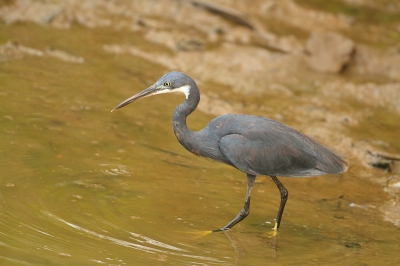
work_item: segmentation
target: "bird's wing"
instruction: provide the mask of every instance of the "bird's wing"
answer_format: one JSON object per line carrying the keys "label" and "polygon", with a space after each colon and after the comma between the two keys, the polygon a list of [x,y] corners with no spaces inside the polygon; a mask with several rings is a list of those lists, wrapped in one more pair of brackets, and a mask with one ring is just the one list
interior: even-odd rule
{"label": "bird's wing", "polygon": [[318,161],[312,150],[307,145],[307,143],[300,139],[296,139],[296,135],[297,131],[293,134],[288,133],[286,128],[284,131],[276,130],[268,130],[268,132],[253,132],[246,134],[231,134],[223,136],[219,142],[221,152],[231,161],[234,166],[244,172],[255,175],[290,176],[297,177],[306,176],[310,176],[326,174],[326,172],[316,168]]}

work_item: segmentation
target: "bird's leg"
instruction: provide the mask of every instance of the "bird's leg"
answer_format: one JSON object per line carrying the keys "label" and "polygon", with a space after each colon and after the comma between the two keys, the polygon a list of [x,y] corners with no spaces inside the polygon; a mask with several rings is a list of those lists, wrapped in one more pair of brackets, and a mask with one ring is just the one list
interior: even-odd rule
{"label": "bird's leg", "polygon": [[247,182],[248,180],[246,196],[244,206],[242,209],[234,219],[225,226],[224,227],[219,229],[213,230],[213,232],[216,232],[228,230],[248,216],[250,209],[250,202],[251,192],[256,176],[248,174],[247,175]]}
{"label": "bird's leg", "polygon": [[285,205],[287,201],[288,197],[288,192],[287,190],[281,183],[277,178],[276,176],[270,176],[270,177],[274,183],[275,183],[279,190],[281,199],[279,208],[275,222],[275,225],[273,229],[276,233],[278,231],[282,217]]}

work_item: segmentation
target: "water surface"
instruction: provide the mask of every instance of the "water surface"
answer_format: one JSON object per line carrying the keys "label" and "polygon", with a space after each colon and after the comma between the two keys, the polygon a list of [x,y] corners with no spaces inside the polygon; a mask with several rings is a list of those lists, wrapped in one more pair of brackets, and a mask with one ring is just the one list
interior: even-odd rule
{"label": "water surface", "polygon": [[[181,95],[168,95],[145,99],[112,113],[111,109],[121,101],[153,83],[166,70],[142,59],[107,54],[100,47],[113,39],[139,45],[143,42],[140,36],[111,32],[84,29],[76,26],[66,32],[22,23],[11,26],[0,25],[2,44],[8,39],[25,41],[34,48],[43,50],[49,45],[86,59],[84,64],[67,63],[50,57],[25,56],[19,60],[0,62],[0,149],[1,163],[0,196],[0,265],[266,265],[394,265],[399,262],[400,229],[385,221],[376,206],[389,198],[375,183],[360,177],[360,167],[351,167],[349,173],[305,179],[280,179],[289,190],[290,196],[278,236],[272,239],[270,233],[279,203],[279,191],[267,177],[259,177],[254,185],[250,216],[228,233],[217,233],[201,235],[202,231],[212,230],[223,226],[235,216],[242,206],[246,187],[246,176],[235,169],[194,156],[181,147],[172,133],[170,120],[174,107],[184,99]],[[190,128],[200,129],[213,117],[196,111],[189,119]],[[354,202],[365,204],[360,208],[352,208],[348,205]],[[393,139],[393,134],[388,131],[388,140]]]}

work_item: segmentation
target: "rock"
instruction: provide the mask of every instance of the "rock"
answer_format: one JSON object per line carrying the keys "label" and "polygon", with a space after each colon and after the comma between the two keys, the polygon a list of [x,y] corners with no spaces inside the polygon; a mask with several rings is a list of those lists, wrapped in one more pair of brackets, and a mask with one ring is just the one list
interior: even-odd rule
{"label": "rock", "polygon": [[201,8],[209,12],[220,16],[232,22],[237,24],[248,28],[255,31],[255,27],[252,23],[245,15],[238,11],[230,8],[218,5],[215,3],[210,3],[206,1],[192,0],[187,1],[193,5],[193,6]]}
{"label": "rock", "polygon": [[18,0],[12,5],[7,6],[3,7],[0,11],[0,15],[4,20],[6,24],[11,24],[20,21],[31,21],[35,22],[39,24],[47,24],[54,18],[63,11],[63,7],[59,5],[51,3],[44,3],[37,1]]}
{"label": "rock", "polygon": [[382,212],[384,216],[384,220],[392,223],[397,226],[400,226],[400,205],[398,202],[394,201],[389,201],[384,204],[384,205],[380,207],[380,211]]}
{"label": "rock", "polygon": [[188,34],[182,33],[179,31],[166,31],[148,30],[144,36],[146,40],[156,44],[162,45],[167,47],[173,51],[198,51],[204,49],[204,43],[198,38],[192,37]]}
{"label": "rock", "polygon": [[9,60],[14,59],[20,59],[24,56],[23,55],[22,51],[19,50],[16,44],[10,41],[8,41],[8,42],[2,45],[0,45],[0,62]]}
{"label": "rock", "polygon": [[379,78],[388,79],[395,81],[400,81],[400,46],[397,44],[384,50],[371,47],[361,44],[357,44],[357,52],[354,57],[348,69],[348,74],[356,74],[362,76],[367,76],[369,77],[374,76]]}
{"label": "rock", "polygon": [[233,104],[229,102],[225,101],[221,99],[216,95],[211,93],[205,94],[205,93],[201,95],[201,100],[198,106],[198,109],[207,114],[209,114],[217,116],[231,113],[240,112],[241,107],[240,104]]}
{"label": "rock", "polygon": [[324,33],[315,31],[311,33],[311,34],[306,44],[306,52],[309,56],[307,57],[307,61],[312,68],[318,71],[330,73],[338,73],[342,70],[344,66],[348,64],[354,51],[355,47],[353,41],[337,33],[331,32]]}
{"label": "rock", "polygon": [[276,83],[272,83],[274,84],[269,85],[268,91],[266,92],[267,94],[276,96],[281,97],[288,97],[293,96],[293,92],[288,88],[281,84]]}
{"label": "rock", "polygon": [[[389,166],[391,172],[393,173],[400,174],[400,159],[396,160],[398,161],[392,160],[392,161]],[[400,188],[400,178],[397,183],[399,188]]]}
{"label": "rock", "polygon": [[40,57],[44,55],[42,51],[28,47],[20,45],[18,42],[14,42],[10,40],[5,44],[0,46],[0,61],[4,61],[14,59],[19,59],[23,58],[23,54],[27,54],[33,56],[38,56]]}
{"label": "rock", "polygon": [[359,102],[367,106],[385,108],[391,111],[387,114],[390,115],[392,111],[400,114],[400,82],[392,82],[380,84],[370,82],[359,84],[360,83],[350,82],[334,81],[325,83],[323,87],[323,93],[328,97],[332,99],[344,99],[351,98],[355,99]]}
{"label": "rock", "polygon": [[[133,46],[113,44],[103,46],[103,49],[108,52],[118,54],[129,54],[140,57],[163,66],[170,70],[177,69],[184,72],[189,72],[199,80],[216,82],[231,87],[233,91],[247,95],[251,94],[256,95],[271,94],[270,84],[286,84],[293,82],[294,76],[290,76],[296,64],[290,55],[273,52],[257,47],[245,47],[238,45],[229,43],[225,43],[220,48],[204,52],[192,51],[175,53],[173,56],[165,53],[146,52]],[[283,85],[278,88],[277,86],[271,88],[279,91],[284,95],[291,95],[292,93],[289,89],[285,89]],[[225,65],[228,60],[230,65]]]}
{"label": "rock", "polygon": [[388,180],[386,186],[387,184],[387,188],[395,188],[400,189],[400,175],[395,175],[391,176]]}
{"label": "rock", "polygon": [[318,30],[333,31],[347,29],[351,26],[351,18],[340,13],[336,14],[308,8],[304,7],[300,4],[303,1],[283,0],[275,1],[271,4],[271,7],[267,6],[267,8],[259,8],[260,15],[271,17],[281,21],[285,24],[292,25],[297,28],[307,31]]}
{"label": "rock", "polygon": [[63,51],[50,48],[47,48],[46,50],[46,54],[52,57],[54,57],[66,62],[68,62],[80,64],[84,63],[84,58],[82,57],[77,57],[69,54]]}

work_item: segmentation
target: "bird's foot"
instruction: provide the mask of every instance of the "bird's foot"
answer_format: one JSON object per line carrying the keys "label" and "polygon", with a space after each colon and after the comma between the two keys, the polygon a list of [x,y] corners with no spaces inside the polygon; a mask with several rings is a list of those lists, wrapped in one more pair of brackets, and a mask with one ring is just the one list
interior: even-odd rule
{"label": "bird's foot", "polygon": [[275,219],[275,224],[273,230],[273,231],[278,232],[278,224],[276,220]]}
{"label": "bird's foot", "polygon": [[272,232],[269,232],[268,234],[269,236],[267,237],[271,238],[276,237],[278,234],[278,225],[276,221],[275,220],[275,225],[273,229],[272,227]]}
{"label": "bird's foot", "polygon": [[210,232],[217,233],[215,232],[220,232],[225,231],[230,229],[227,228],[218,228],[220,229],[215,229]]}

